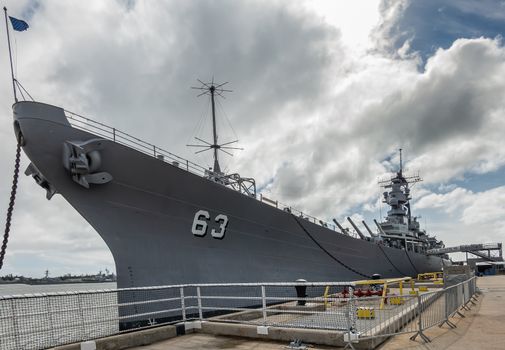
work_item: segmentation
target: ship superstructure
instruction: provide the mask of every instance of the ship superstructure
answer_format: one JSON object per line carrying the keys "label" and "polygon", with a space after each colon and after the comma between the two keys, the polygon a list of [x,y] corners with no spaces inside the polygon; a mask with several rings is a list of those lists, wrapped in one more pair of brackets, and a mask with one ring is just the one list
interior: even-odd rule
{"label": "ship superstructure", "polygon": [[421,229],[418,218],[412,215],[410,200],[411,201],[410,186],[423,180],[419,175],[407,176],[403,174],[402,149],[399,150],[400,162],[399,169],[395,176],[387,180],[380,181],[379,184],[388,191],[383,192],[383,202],[391,207],[384,221],[376,224],[379,230],[379,234],[385,245],[396,248],[419,253],[425,253],[430,249],[444,248],[444,243],[427,234],[426,231]]}

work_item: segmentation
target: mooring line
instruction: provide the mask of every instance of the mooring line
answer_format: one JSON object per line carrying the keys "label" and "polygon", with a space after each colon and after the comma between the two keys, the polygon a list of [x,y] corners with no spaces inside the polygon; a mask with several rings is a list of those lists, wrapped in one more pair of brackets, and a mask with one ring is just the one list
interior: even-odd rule
{"label": "mooring line", "polygon": [[354,273],[366,278],[370,279],[373,277],[369,275],[367,275],[358,271],[344,263],[333,255],[320,244],[308,231],[301,223],[295,215],[291,214],[294,219],[297,223],[312,241],[331,258],[347,269]]}
{"label": "mooring line", "polygon": [[393,263],[389,257],[380,244],[377,244],[384,255],[389,262],[396,270],[400,275],[404,276],[408,276],[408,274],[405,274],[397,268],[398,267],[394,264]]}
{"label": "mooring line", "polygon": [[419,274],[419,272],[417,268],[415,266],[408,253],[406,249],[405,252],[409,261],[414,269],[414,271],[417,273],[415,274]]}

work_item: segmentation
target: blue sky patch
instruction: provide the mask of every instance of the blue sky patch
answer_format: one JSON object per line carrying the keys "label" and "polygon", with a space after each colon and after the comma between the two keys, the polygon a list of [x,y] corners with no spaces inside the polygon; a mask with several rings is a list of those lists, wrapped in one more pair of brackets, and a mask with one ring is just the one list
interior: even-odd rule
{"label": "blue sky patch", "polygon": [[505,29],[505,6],[503,1],[494,0],[476,1],[454,1],[424,0],[422,1],[412,1],[399,19],[392,36],[397,35],[394,45],[396,49],[400,48],[406,40],[410,39],[411,51],[420,53],[424,61],[435,53],[438,48],[449,48],[455,40],[461,38],[471,38],[484,37],[493,38],[504,35]]}

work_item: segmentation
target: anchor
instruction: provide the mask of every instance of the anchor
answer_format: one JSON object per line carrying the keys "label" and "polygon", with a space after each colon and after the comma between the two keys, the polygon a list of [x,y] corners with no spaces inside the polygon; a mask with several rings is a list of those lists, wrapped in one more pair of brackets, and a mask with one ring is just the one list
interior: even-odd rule
{"label": "anchor", "polygon": [[103,148],[104,139],[95,138],[85,141],[66,141],[63,145],[63,165],[71,174],[73,180],[80,185],[89,189],[91,184],[104,184],[110,182],[113,178],[108,172],[95,172],[101,167],[101,155],[99,151]]}
{"label": "anchor", "polygon": [[26,174],[24,175],[30,176],[31,175],[38,185],[45,189],[46,191],[46,197],[49,201],[57,192],[57,191],[47,180],[37,168],[33,163],[30,163],[26,169],[24,173]]}

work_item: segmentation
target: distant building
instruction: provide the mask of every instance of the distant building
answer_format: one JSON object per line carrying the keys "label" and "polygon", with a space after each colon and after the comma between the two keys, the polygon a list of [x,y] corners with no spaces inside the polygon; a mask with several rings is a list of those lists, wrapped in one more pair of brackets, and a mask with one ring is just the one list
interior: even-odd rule
{"label": "distant building", "polygon": [[481,276],[484,275],[488,275],[505,274],[505,262],[503,261],[480,261],[482,262],[478,262],[474,263],[475,267],[475,270],[476,274]]}

